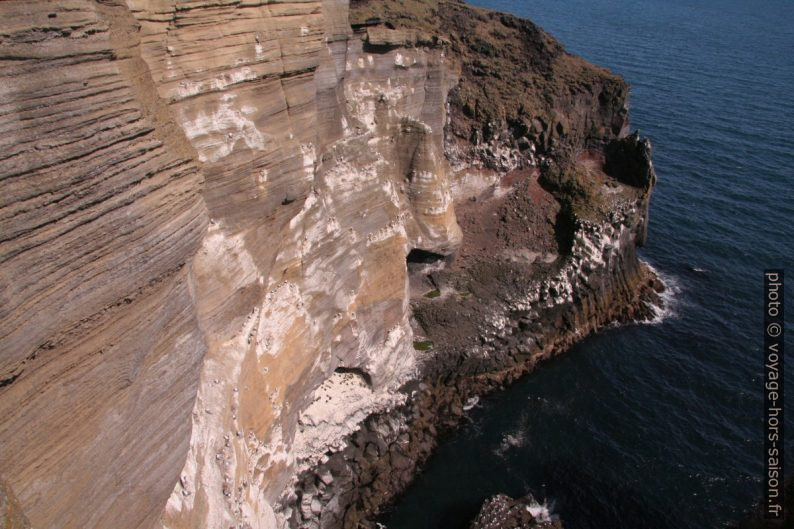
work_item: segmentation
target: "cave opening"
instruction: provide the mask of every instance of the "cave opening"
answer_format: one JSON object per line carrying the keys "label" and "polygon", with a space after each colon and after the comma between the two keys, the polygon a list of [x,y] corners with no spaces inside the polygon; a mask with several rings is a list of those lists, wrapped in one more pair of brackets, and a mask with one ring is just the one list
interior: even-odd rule
{"label": "cave opening", "polygon": [[368,387],[372,387],[372,380],[371,375],[362,368],[352,367],[343,367],[341,366],[336,368],[334,372],[340,374],[352,374],[357,376],[364,380]]}
{"label": "cave opening", "polygon": [[556,216],[554,229],[559,255],[570,255],[573,245],[574,238],[576,230],[576,218],[570,206],[564,205]]}
{"label": "cave opening", "polygon": [[409,252],[406,258],[406,262],[409,264],[436,264],[445,260],[447,256],[426,250],[415,248]]}

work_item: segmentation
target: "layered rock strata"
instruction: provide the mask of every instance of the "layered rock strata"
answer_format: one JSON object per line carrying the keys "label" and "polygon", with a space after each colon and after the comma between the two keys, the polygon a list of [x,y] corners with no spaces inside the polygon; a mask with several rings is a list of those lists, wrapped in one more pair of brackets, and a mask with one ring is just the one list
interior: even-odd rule
{"label": "layered rock strata", "polygon": [[368,523],[410,480],[443,429],[453,426],[468,400],[514,379],[574,341],[611,322],[645,317],[658,284],[634,253],[644,238],[653,174],[648,143],[627,135],[627,87],[621,79],[566,53],[552,38],[527,21],[450,2],[347,2],[340,0],[264,1],[72,0],[54,3],[0,3],[0,131],[0,299],[0,470],[4,498],[15,498],[13,512],[34,527],[352,527]]}

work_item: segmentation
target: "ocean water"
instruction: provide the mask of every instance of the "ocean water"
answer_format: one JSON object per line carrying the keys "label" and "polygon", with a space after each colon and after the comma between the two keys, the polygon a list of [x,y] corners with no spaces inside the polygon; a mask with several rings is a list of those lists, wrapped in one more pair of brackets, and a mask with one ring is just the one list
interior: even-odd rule
{"label": "ocean water", "polygon": [[[794,307],[794,1],[682,0],[519,1],[475,0],[474,4],[530,18],[562,41],[569,50],[624,76],[632,86],[631,124],[652,139],[659,181],[653,197],[649,241],[641,253],[673,287],[672,311],[661,323],[623,326],[591,337],[503,392],[481,400],[461,429],[444,441],[417,480],[383,520],[389,529],[465,528],[485,498],[501,491],[515,496],[530,493],[549,501],[568,529],[696,529],[730,527],[761,498],[763,465],[762,370],[762,268],[788,268],[788,332]],[[787,473],[794,473],[794,410],[787,406]],[[794,361],[790,339],[787,367],[788,402],[794,401]]]}

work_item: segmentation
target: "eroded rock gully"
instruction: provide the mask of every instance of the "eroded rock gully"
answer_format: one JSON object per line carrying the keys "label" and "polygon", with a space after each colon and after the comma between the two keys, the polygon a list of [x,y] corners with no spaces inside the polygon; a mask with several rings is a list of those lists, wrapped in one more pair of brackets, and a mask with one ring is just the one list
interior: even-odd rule
{"label": "eroded rock gully", "polygon": [[0,476],[4,524],[15,527],[243,528],[363,526],[409,482],[443,430],[454,427],[468,399],[510,382],[585,335],[609,323],[648,317],[660,285],[634,251],[644,238],[653,174],[647,141],[628,135],[627,87],[621,79],[566,53],[552,38],[529,22],[450,1],[354,2],[339,0],[272,1],[69,0],[53,3],[10,1],[0,3],[0,301]]}

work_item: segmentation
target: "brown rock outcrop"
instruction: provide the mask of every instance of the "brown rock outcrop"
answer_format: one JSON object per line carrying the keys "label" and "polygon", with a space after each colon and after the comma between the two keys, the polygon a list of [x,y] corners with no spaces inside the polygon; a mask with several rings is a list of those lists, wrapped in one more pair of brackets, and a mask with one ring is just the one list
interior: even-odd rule
{"label": "brown rock outcrop", "polygon": [[[33,527],[271,527],[301,524],[328,527],[364,523],[405,484],[432,447],[438,430],[454,424],[466,399],[510,381],[575,339],[613,320],[633,318],[644,309],[652,279],[633,254],[645,225],[652,178],[633,181],[621,150],[602,152],[626,131],[625,82],[566,53],[552,38],[528,22],[448,2],[355,2],[350,15],[346,0],[257,1],[87,0],[32,3],[14,0],[0,3],[0,144],[0,473]],[[652,175],[648,151],[635,147],[641,169]],[[434,342],[430,353],[412,342]]]}

